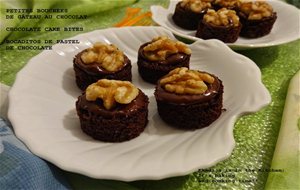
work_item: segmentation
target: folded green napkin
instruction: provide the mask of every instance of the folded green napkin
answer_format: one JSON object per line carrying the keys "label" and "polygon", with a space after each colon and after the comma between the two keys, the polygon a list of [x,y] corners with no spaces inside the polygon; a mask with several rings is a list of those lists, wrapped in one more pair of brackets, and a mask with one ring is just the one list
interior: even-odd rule
{"label": "folded green napkin", "polygon": [[266,190],[281,189],[289,189],[293,190],[300,189],[300,177],[299,170],[300,162],[299,158],[300,154],[299,142],[300,138],[300,70],[292,79],[289,85],[289,87],[285,105],[281,125],[280,132],[278,138],[276,147],[273,158],[272,164],[272,168],[277,169],[284,169],[284,172],[271,172],[268,177],[268,180],[266,186]]}

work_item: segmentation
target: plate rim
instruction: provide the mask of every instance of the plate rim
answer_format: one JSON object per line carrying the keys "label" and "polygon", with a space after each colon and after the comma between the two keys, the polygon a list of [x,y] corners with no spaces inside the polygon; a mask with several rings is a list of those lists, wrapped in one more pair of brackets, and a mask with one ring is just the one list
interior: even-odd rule
{"label": "plate rim", "polygon": [[[54,159],[48,157],[43,154],[30,145],[30,141],[20,134],[18,127],[16,127],[15,130],[16,135],[20,138],[33,153],[43,158],[61,168],[68,171],[78,173],[95,178],[106,179],[112,179],[125,181],[144,180],[148,179],[155,180],[171,177],[185,175],[195,171],[195,168],[181,172],[176,173],[172,172],[168,174],[160,175],[153,176],[153,175],[127,176],[120,176],[100,175],[94,175],[90,173],[83,172],[82,170],[75,169],[72,167],[67,167],[58,162]],[[36,57],[41,56],[48,53],[47,51],[43,51],[30,59],[21,71],[17,74],[15,82],[12,87],[9,93],[9,105],[8,116],[10,120],[13,125],[19,122],[13,117],[13,113],[15,108],[13,108],[14,102],[12,102],[14,94],[16,90],[16,85],[20,79],[22,81],[22,73],[25,72],[29,65],[33,62]],[[268,91],[261,81],[261,73],[257,65],[253,61],[246,57],[242,55],[237,53],[232,50],[222,42],[218,40],[205,40],[197,41],[190,45],[196,45],[199,43],[216,43],[225,47],[230,52],[236,56],[239,56],[252,62],[251,67],[255,68],[257,73],[255,74],[259,75],[259,81],[265,89],[268,94],[267,100],[264,104],[253,110],[248,111],[251,112],[255,112],[264,107],[270,103],[271,99],[270,95]],[[149,27],[148,26],[144,27],[131,27],[115,28],[117,27],[96,30],[89,32],[76,35],[68,39],[78,38],[82,36],[91,35],[102,31],[119,30],[140,30],[152,28],[155,30],[162,30],[170,35],[174,37],[172,33],[164,28],[159,26]],[[235,146],[235,142],[233,134],[234,123],[245,111],[243,113],[237,114],[236,113],[230,118],[233,122],[230,128],[231,132],[230,140],[231,138],[232,142],[229,152],[221,158],[213,160],[201,168],[205,168],[210,167],[223,160],[227,159],[231,154]],[[56,44],[59,46],[62,44]],[[199,166],[196,168],[199,169]]]}

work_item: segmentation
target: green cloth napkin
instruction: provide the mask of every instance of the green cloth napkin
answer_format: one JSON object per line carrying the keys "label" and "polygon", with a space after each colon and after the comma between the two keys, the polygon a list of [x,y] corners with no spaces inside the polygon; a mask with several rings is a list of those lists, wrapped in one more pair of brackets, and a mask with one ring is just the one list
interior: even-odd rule
{"label": "green cloth napkin", "polygon": [[300,189],[300,179],[299,166],[300,162],[299,157],[300,150],[299,146],[300,134],[300,70],[292,79],[289,85],[288,94],[287,96],[283,114],[280,131],[276,147],[273,158],[272,164],[272,168],[283,168],[286,172],[276,172],[270,173],[266,186],[266,190],[281,189],[286,189],[286,187],[293,189]]}
{"label": "green cloth napkin", "polygon": [[[223,175],[226,170],[232,169],[239,170],[235,172],[227,172],[227,174],[233,175],[237,182],[231,183],[225,183],[221,182],[215,183],[211,182],[211,179],[224,180],[233,178],[218,176],[216,172],[195,172],[189,175],[153,181],[149,180],[145,180],[132,182],[125,182],[110,180],[99,180],[93,179],[77,174],[66,172],[66,175],[74,189],[94,189],[133,190],[140,189],[175,190],[220,189],[264,189],[269,173],[265,170],[270,169],[274,150],[276,143],[286,96],[287,87],[291,78],[300,68],[299,62],[300,58],[300,40],[286,44],[274,47],[256,49],[240,51],[238,52],[253,60],[261,69],[263,82],[269,90],[272,97],[272,101],[270,105],[256,113],[241,117],[235,124],[234,131],[234,137],[236,142],[236,146],[231,156],[226,160],[219,163],[210,169],[217,171],[223,171]],[[13,51],[5,50],[7,44],[3,43],[3,39],[26,39],[24,40],[33,39],[39,40],[50,39],[61,39],[73,36],[83,32],[47,32],[33,33],[3,32],[3,25],[24,26],[83,26],[85,32],[112,26],[123,18],[125,14],[126,6],[137,7],[143,8],[144,11],[148,11],[151,4],[158,4],[167,6],[169,0],[144,0],[136,1],[106,0],[102,1],[90,0],[71,1],[63,0],[46,1],[44,0],[39,1],[21,0],[17,1],[1,0],[1,19],[0,52],[1,56],[0,65],[0,81],[8,85],[12,85],[14,81],[16,74],[28,61],[32,57],[41,51],[23,51],[15,50]],[[8,22],[4,18],[3,10],[10,7],[29,8],[37,7],[46,8],[67,8],[69,13],[86,14],[89,16],[87,20],[68,20],[56,23],[44,20],[40,20],[35,22],[15,20]],[[286,183],[286,189],[291,189],[290,185]]]}

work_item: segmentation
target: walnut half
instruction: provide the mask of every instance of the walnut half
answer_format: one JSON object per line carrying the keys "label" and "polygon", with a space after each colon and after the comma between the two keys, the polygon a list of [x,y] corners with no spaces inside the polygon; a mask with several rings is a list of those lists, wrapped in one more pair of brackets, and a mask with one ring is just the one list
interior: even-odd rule
{"label": "walnut half", "polygon": [[165,60],[169,55],[181,52],[186,54],[189,55],[191,54],[191,51],[189,47],[185,44],[179,41],[176,41],[169,38],[165,36],[159,36],[161,37],[154,38],[151,43],[150,43],[146,46],[143,48],[144,54],[148,59],[152,61],[156,61]]}
{"label": "walnut half", "polygon": [[213,0],[183,0],[180,5],[182,7],[186,7],[193,11],[193,12],[198,13],[199,13],[204,10],[208,8],[209,8],[213,7],[211,5],[211,1]]}
{"label": "walnut half", "polygon": [[216,11],[212,9],[209,9],[203,18],[206,23],[210,23],[217,26],[228,26],[232,25],[236,27],[239,26],[239,18],[234,10],[230,10],[225,8],[223,8]]}
{"label": "walnut half", "polygon": [[262,2],[258,1],[256,2],[245,2],[241,4],[240,9],[241,11],[247,15],[249,20],[259,20],[263,18],[271,16],[273,12],[273,10],[272,6],[265,2]]}
{"label": "walnut half", "polygon": [[93,47],[89,48],[81,55],[81,59],[83,60],[84,64],[98,63],[103,68],[108,71],[113,72],[120,70],[123,67],[124,63],[124,56],[123,52],[118,49],[115,45],[111,44],[106,44],[99,42],[98,42],[93,45]]}
{"label": "walnut half", "polygon": [[94,101],[98,98],[102,99],[103,101],[104,107],[109,110],[109,109],[113,108],[116,104],[117,103],[124,104],[128,104],[130,103],[138,96],[139,92],[138,88],[137,88],[131,83],[132,82],[115,80],[102,79],[92,84],[87,87],[86,92],[86,99],[89,101]]}
{"label": "walnut half", "polygon": [[178,94],[203,94],[208,88],[206,84],[205,83],[211,84],[214,82],[214,78],[210,75],[209,74],[193,70],[189,70],[189,69],[185,67],[180,67],[182,68],[177,68],[173,70],[168,74],[160,80],[160,84],[166,91]]}

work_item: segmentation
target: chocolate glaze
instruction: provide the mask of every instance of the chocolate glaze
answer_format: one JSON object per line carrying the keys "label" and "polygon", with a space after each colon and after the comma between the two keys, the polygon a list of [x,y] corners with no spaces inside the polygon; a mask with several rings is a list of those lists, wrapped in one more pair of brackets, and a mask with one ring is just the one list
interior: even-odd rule
{"label": "chocolate glaze", "polygon": [[82,52],[78,53],[75,57],[74,65],[75,63],[76,65],[87,73],[91,75],[99,75],[99,73],[106,74],[111,74],[119,71],[125,67],[129,64],[130,64],[130,61],[126,55],[124,53],[124,65],[119,70],[115,71],[108,71],[101,67],[101,65],[99,63],[95,62],[87,64],[85,64],[81,58],[81,55],[88,50],[83,50]]}
{"label": "chocolate glaze", "polygon": [[156,63],[162,65],[175,65],[179,64],[183,62],[191,56],[184,53],[180,53],[172,54],[167,57],[166,60],[152,61],[150,60],[145,56],[143,48],[152,42],[148,42],[144,44],[139,48],[138,55],[139,55],[141,59],[146,60],[150,63]]}
{"label": "chocolate glaze", "polygon": [[186,104],[184,105],[198,103],[207,102],[214,98],[219,92],[220,86],[220,81],[216,76],[209,74],[214,77],[215,81],[211,84],[206,84],[208,87],[207,91],[202,94],[193,95],[185,94],[177,94],[166,91],[160,84],[159,81],[158,81],[155,92],[155,96],[157,100],[166,102],[170,103],[179,104]]}
{"label": "chocolate glaze", "polygon": [[79,108],[83,111],[85,110],[89,110],[89,112],[97,114],[107,118],[113,118],[121,115],[126,117],[130,116],[132,112],[134,112],[139,109],[144,108],[146,103],[148,106],[148,99],[146,95],[140,90],[138,95],[131,103],[127,104],[121,104],[117,103],[117,105],[113,108],[109,110],[108,110],[103,106],[103,102],[100,98],[95,101],[87,101],[85,93],[78,97],[77,106]]}

